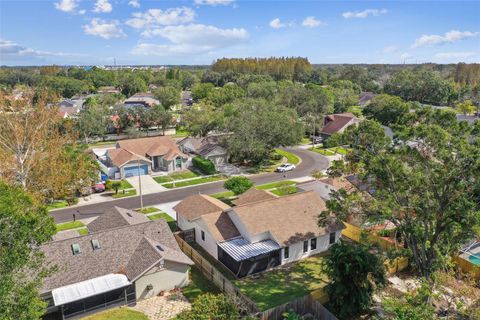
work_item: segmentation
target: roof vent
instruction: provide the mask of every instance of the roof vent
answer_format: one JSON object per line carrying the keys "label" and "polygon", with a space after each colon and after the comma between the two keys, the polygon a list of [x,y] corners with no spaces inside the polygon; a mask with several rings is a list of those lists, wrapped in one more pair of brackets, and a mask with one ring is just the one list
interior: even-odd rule
{"label": "roof vent", "polygon": [[81,253],[80,245],[76,243],[72,244],[71,246],[73,254],[73,255],[77,255]]}
{"label": "roof vent", "polygon": [[92,238],[91,243],[93,250],[97,250],[102,248],[101,247],[99,241],[97,239],[93,239]]}
{"label": "roof vent", "polygon": [[164,251],[162,247],[159,245],[156,246],[158,250],[163,251]]}
{"label": "roof vent", "polygon": [[131,213],[130,213],[128,210],[126,214],[130,217],[132,217]]}

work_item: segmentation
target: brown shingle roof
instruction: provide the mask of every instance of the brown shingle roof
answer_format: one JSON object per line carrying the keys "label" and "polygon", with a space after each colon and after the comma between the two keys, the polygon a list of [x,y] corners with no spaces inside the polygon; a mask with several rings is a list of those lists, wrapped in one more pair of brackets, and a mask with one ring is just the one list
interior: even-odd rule
{"label": "brown shingle roof", "polygon": [[112,164],[118,167],[121,167],[127,163],[134,160],[141,160],[150,162],[150,160],[124,149],[108,149],[107,152]]}
{"label": "brown shingle roof", "polygon": [[102,231],[109,229],[131,225],[147,222],[150,220],[143,214],[132,210],[130,210],[114,206],[103,213],[97,218],[87,225],[88,230],[92,233]]}
{"label": "brown shingle roof", "polygon": [[217,199],[207,195],[197,194],[199,195],[193,195],[185,198],[173,208],[177,213],[185,218],[190,221],[198,218],[204,215],[212,213],[219,213],[231,207]]}
{"label": "brown shingle roof", "polygon": [[355,186],[349,181],[344,177],[337,177],[333,178],[327,177],[329,178],[324,178],[320,180],[319,181],[332,186],[333,187],[338,191],[340,189],[345,189],[346,191],[350,191],[355,189]]}
{"label": "brown shingle roof", "polygon": [[260,190],[253,187],[249,189],[245,192],[246,193],[241,194],[236,200],[232,201],[237,206],[253,202],[265,200],[277,198],[277,196],[270,192],[265,190]]}
{"label": "brown shingle roof", "polygon": [[326,115],[325,122],[323,129],[322,128],[322,133],[330,135],[338,132],[348,125],[350,121],[355,120],[359,120],[351,113],[342,113],[338,114]]}
{"label": "brown shingle roof", "polygon": [[173,139],[167,136],[159,136],[155,137],[151,137],[135,139],[122,140],[117,142],[117,147],[123,149],[127,150],[138,155],[145,156],[163,156],[168,154],[169,157],[180,156],[184,158],[186,157],[178,148],[178,147]]}
{"label": "brown shingle roof", "polygon": [[[168,252],[159,250],[159,257],[166,260],[181,261],[186,264],[194,264],[191,260],[182,253],[167,223],[162,218],[158,220],[112,229],[70,239],[51,242],[41,247],[41,251],[45,254],[45,261],[48,266],[57,266],[59,270],[44,280],[41,292],[47,292],[53,289],[112,273],[126,273],[131,280],[144,270],[146,265],[153,261],[149,255],[145,256],[141,253],[146,252],[144,239],[155,242],[170,249]],[[79,244],[82,252],[74,256],[71,247],[74,243]],[[91,241],[94,239],[98,240],[101,248],[93,251]]]}
{"label": "brown shingle roof", "polygon": [[270,232],[278,243],[283,246],[289,245],[310,238],[327,234],[342,229],[343,225],[335,223],[326,227],[318,227],[318,216],[322,211],[326,209],[325,202],[313,191],[308,191],[274,199],[266,200],[240,206],[234,207],[228,211],[237,214],[243,224],[251,235],[254,235],[266,232]]}
{"label": "brown shingle roof", "polygon": [[209,214],[203,215],[201,218],[214,238],[217,242],[227,240],[236,237],[241,235],[238,230],[233,223],[227,213],[223,212],[215,212]]}

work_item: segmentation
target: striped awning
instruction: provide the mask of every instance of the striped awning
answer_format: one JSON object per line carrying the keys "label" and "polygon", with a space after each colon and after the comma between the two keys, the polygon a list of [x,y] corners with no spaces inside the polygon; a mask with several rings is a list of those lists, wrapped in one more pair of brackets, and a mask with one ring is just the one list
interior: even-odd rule
{"label": "striped awning", "polygon": [[240,261],[264,254],[277,250],[281,248],[275,241],[271,240],[267,240],[251,243],[242,237],[222,242],[217,244],[236,261]]}

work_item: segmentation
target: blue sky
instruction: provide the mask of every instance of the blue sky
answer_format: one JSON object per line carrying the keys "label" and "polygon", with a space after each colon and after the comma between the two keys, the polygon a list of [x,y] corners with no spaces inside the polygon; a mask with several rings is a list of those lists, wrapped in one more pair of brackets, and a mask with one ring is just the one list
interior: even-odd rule
{"label": "blue sky", "polygon": [[297,1],[188,0],[170,1],[138,0],[0,0],[0,65],[34,65],[51,64],[96,65],[113,64],[113,58],[119,64],[209,64],[218,57],[231,57],[302,56],[314,63],[365,63],[480,62],[480,1]]}

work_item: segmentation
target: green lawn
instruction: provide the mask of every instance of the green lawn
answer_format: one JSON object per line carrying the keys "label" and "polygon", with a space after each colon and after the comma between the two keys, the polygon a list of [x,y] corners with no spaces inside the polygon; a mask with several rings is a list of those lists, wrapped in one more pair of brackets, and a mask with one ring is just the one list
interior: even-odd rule
{"label": "green lawn", "polygon": [[81,320],[148,320],[149,318],[144,314],[138,311],[137,311],[123,307],[117,308],[98,313],[91,316],[85,317]]}
{"label": "green lawn", "polygon": [[138,209],[138,211],[144,214],[147,214],[155,212],[159,212],[161,210],[155,207],[146,207],[148,208]]}
{"label": "green lawn", "polygon": [[234,194],[232,191],[227,191],[223,192],[209,195],[211,196],[218,199],[223,198],[231,197],[235,195]]}
{"label": "green lawn", "polygon": [[331,150],[339,154],[344,155],[345,155],[349,153],[351,149],[349,149],[342,147],[336,147],[328,149]]}
{"label": "green lawn", "polygon": [[78,229],[77,232],[81,235],[85,235],[89,234],[89,232],[87,228],[80,228],[82,229]]}
{"label": "green lawn", "polygon": [[154,180],[158,183],[164,183],[179,180],[194,178],[199,176],[199,174],[191,171],[189,170],[185,170],[185,171],[169,174],[171,175],[154,177]]}
{"label": "green lawn", "polygon": [[347,112],[353,113],[354,115],[358,116],[362,116],[363,112],[363,108],[359,106],[350,106],[349,108],[348,106]]}
{"label": "green lawn", "polygon": [[90,143],[86,146],[93,148],[97,147],[114,146],[116,142],[114,141],[102,141],[98,142]]}
{"label": "green lawn", "polygon": [[190,267],[189,275],[190,281],[189,285],[183,288],[182,292],[187,299],[191,302],[198,296],[205,293],[210,293],[217,294],[221,291],[208,279],[204,276],[196,266]]}
{"label": "green lawn", "polygon": [[112,197],[115,198],[121,198],[136,195],[136,190],[134,189],[130,190],[126,190],[128,191],[123,190],[118,192],[117,194],[113,194]]}
{"label": "green lawn", "polygon": [[318,148],[309,148],[308,150],[316,152],[325,156],[332,156],[336,153],[328,149]]}
{"label": "green lawn", "polygon": [[186,181],[176,182],[174,186],[174,183],[169,183],[163,184],[164,187],[169,188],[175,188],[189,186],[200,184],[217,181],[224,180],[224,176],[210,176],[212,177],[207,177],[190,180]]}
{"label": "green lawn", "polygon": [[255,186],[256,189],[263,190],[273,189],[278,187],[284,184],[287,185],[293,185],[297,183],[294,181],[287,180],[283,180],[283,181],[276,182]]}
{"label": "green lawn", "polygon": [[[278,196],[282,196],[286,195],[283,190],[277,188],[269,191]],[[288,190],[288,194],[293,194],[298,192],[298,190],[296,186],[292,186],[291,189]]]}
{"label": "green lawn", "polygon": [[[126,180],[120,180],[121,184],[119,188],[117,189],[120,191],[126,189],[130,189],[134,187]],[[106,190],[113,190],[113,188],[111,188],[109,183],[107,181],[106,186]],[[110,180],[108,181],[112,181],[114,180]]]}
{"label": "green lawn", "polygon": [[163,212],[159,212],[148,216],[149,219],[151,220],[164,219],[168,224],[170,228],[173,232],[177,231],[177,228],[175,220],[169,215]]}
{"label": "green lawn", "polygon": [[311,139],[308,137],[303,137],[301,141],[301,144],[309,144],[311,143]]}
{"label": "green lawn", "polygon": [[47,210],[51,210],[55,209],[64,208],[68,206],[68,205],[67,201],[63,200],[59,200],[61,201],[56,201],[52,203],[47,205]]}
{"label": "green lawn", "polygon": [[321,272],[323,257],[316,255],[287,265],[283,267],[279,267],[261,274],[257,277],[249,277],[234,281],[240,290],[255,302],[260,309],[265,310],[282,304],[294,299],[305,296],[312,291],[324,287],[327,283],[326,276]]}
{"label": "green lawn", "polygon": [[79,221],[72,221],[68,222],[59,224],[56,225],[56,230],[57,232],[67,230],[83,227],[85,227],[85,225],[83,222]]}
{"label": "green lawn", "polygon": [[187,131],[183,130],[176,130],[175,136],[174,134],[173,136],[174,138],[178,138],[187,137],[189,135]]}
{"label": "green lawn", "polygon": [[294,154],[283,150],[277,149],[276,148],[275,152],[287,158],[287,162],[295,165],[299,163],[301,159]]}

